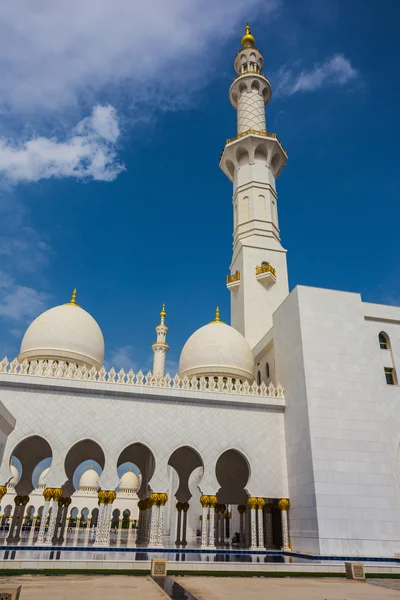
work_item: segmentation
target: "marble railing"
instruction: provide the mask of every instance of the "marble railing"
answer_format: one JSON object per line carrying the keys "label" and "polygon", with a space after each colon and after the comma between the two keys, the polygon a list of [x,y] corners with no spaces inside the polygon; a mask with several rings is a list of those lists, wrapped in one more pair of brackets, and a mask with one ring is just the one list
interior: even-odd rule
{"label": "marble railing", "polygon": [[141,370],[136,373],[131,370],[125,373],[124,368],[117,372],[113,367],[108,372],[103,366],[99,371],[94,367],[90,368],[72,363],[67,363],[63,361],[43,360],[19,363],[17,359],[10,361],[5,357],[0,363],[0,374],[22,375],[82,381],[90,381],[111,384],[115,384],[184,390],[206,392],[213,392],[238,395],[284,398],[284,391],[282,386],[271,383],[267,386],[264,382],[259,387],[256,382],[250,385],[247,381],[224,377],[181,377],[177,374],[172,378],[168,372],[164,377],[154,376],[150,371],[145,375]]}

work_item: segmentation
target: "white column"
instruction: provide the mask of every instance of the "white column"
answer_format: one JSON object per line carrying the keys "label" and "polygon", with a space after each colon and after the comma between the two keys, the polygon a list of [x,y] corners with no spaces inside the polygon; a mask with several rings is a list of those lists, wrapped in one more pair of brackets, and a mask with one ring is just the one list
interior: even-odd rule
{"label": "white column", "polygon": [[112,521],[112,504],[110,503],[105,505],[105,510],[103,524],[103,545],[105,546],[109,546],[110,544],[110,536]]}
{"label": "white column", "polygon": [[258,547],[260,548],[264,548],[264,535],[263,512],[263,508],[265,504],[265,502],[262,498],[258,498],[257,508],[258,508],[257,512],[258,534]]}
{"label": "white column", "polygon": [[217,497],[215,496],[211,496],[209,497],[210,501],[210,510],[209,531],[209,542],[208,547],[211,548],[215,548],[215,542],[214,538],[215,532],[215,524],[214,519],[215,511],[215,507],[217,503]]}
{"label": "white column", "polygon": [[202,507],[202,529],[201,544],[201,548],[207,548],[208,544],[208,534],[209,524],[208,515],[209,497],[204,495],[200,496],[200,500]]}
{"label": "white column", "polygon": [[80,522],[81,518],[77,516],[75,526],[73,542],[73,546],[77,546],[79,540],[80,526]]}
{"label": "white column", "polygon": [[47,488],[43,495],[44,495],[45,501],[42,513],[41,521],[39,531],[38,537],[36,541],[36,545],[43,545],[45,538],[45,530],[51,502],[52,502],[52,490],[49,492]]}
{"label": "white column", "polygon": [[282,534],[282,551],[290,551],[289,540],[288,521],[287,512],[290,504],[288,499],[281,499],[278,504],[278,508],[279,508],[281,512]]}
{"label": "white column", "polygon": [[250,507],[251,524],[250,531],[251,535],[250,540],[250,549],[257,549],[257,533],[256,518],[257,498],[250,497],[248,499],[248,503]]}
{"label": "white column", "polygon": [[186,503],[183,503],[183,507],[182,510],[183,514],[182,535],[182,546],[186,548],[187,542],[187,513],[189,509],[189,505],[186,501]]}
{"label": "white column", "polygon": [[273,541],[272,520],[272,511],[273,505],[271,504],[267,504],[266,509],[266,548],[272,548],[273,546]]}
{"label": "white column", "polygon": [[131,518],[129,521],[129,527],[127,539],[127,546],[130,547],[134,547],[136,543],[132,543],[133,533],[133,521]]}
{"label": "white column", "polygon": [[67,517],[65,524],[64,533],[64,539],[62,543],[62,546],[67,546],[68,538],[68,531],[70,524],[70,522],[71,516]]}
{"label": "white column", "polygon": [[223,547],[225,544],[225,529],[224,531],[225,525],[225,515],[226,513],[221,510],[220,517],[220,543]]}
{"label": "white column", "polygon": [[87,526],[85,530],[84,542],[83,544],[84,546],[88,546],[89,545],[89,541],[91,529],[91,522],[92,518],[90,517],[88,517],[87,522]]}
{"label": "white column", "polygon": [[119,518],[118,523],[118,527],[117,536],[116,545],[119,546],[121,545],[122,527],[123,519],[121,518]]}
{"label": "white column", "polygon": [[244,515],[246,508],[244,505],[238,505],[238,510],[240,517],[240,532],[239,530],[240,536],[240,540],[239,545],[244,547],[245,543],[245,539],[244,522]]}
{"label": "white column", "polygon": [[28,541],[28,545],[32,545],[33,543],[37,519],[38,517],[36,516],[32,518],[32,523],[31,528],[29,534]]}
{"label": "white column", "polygon": [[48,529],[45,538],[44,546],[45,545],[51,546],[53,543],[53,537],[55,532],[55,528],[58,512],[58,502],[62,497],[63,493],[61,488],[54,488],[52,497],[53,499],[52,509],[49,521]]}
{"label": "white column", "polygon": [[157,535],[157,530],[158,518],[159,508],[156,504],[152,504],[151,509],[150,533],[149,544],[152,547],[156,545],[158,536]]}
{"label": "white column", "polygon": [[102,536],[103,522],[105,506],[104,502],[100,499],[99,510],[96,528],[96,532],[94,545],[101,545]]}
{"label": "white column", "polygon": [[182,513],[182,504],[183,503],[179,502],[176,505],[177,512],[176,527],[176,536],[175,543],[178,547],[181,543],[181,533]]}

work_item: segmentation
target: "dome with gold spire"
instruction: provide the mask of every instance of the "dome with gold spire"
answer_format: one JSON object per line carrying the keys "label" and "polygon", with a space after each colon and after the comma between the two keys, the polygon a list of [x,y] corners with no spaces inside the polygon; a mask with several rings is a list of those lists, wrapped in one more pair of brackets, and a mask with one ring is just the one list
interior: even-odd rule
{"label": "dome with gold spire", "polygon": [[242,37],[241,44],[243,49],[250,48],[254,48],[255,43],[255,39],[253,35],[252,35],[250,31],[250,27],[247,22],[246,27],[246,32],[244,36]]}
{"label": "dome with gold spire", "polygon": [[254,379],[254,359],[250,346],[244,337],[235,329],[220,320],[219,310],[217,307],[214,320],[193,333],[184,346],[180,357],[179,370],[181,377],[188,376],[204,377],[215,376],[230,377],[248,381],[252,383]]}
{"label": "dome with gold spire", "polygon": [[36,318],[28,328],[23,338],[18,359],[21,363],[24,359],[30,361],[37,360],[62,360],[100,369],[104,358],[104,340],[100,327],[90,314],[78,305],[76,301],[76,290],[74,290],[71,300],[65,304],[51,308]]}

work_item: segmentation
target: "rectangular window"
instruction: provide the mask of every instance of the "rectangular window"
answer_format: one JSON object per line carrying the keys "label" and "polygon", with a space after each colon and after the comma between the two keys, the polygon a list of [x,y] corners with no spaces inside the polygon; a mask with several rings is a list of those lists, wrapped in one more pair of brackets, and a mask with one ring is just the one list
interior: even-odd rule
{"label": "rectangular window", "polygon": [[394,368],[385,367],[385,371],[386,383],[389,385],[395,385],[396,383],[395,372]]}

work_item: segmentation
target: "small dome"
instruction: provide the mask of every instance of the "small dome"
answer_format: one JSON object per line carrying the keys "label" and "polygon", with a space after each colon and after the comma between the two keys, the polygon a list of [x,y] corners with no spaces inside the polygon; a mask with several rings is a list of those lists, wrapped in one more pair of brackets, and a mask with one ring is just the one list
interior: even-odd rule
{"label": "small dome", "polygon": [[10,464],[10,469],[12,476],[13,477],[9,480],[8,485],[13,487],[18,483],[19,479],[19,473],[17,468],[11,463]]}
{"label": "small dome", "polygon": [[38,485],[39,488],[45,488],[46,486],[45,478],[50,470],[50,467],[49,467],[45,469],[44,469],[41,474],[39,478]]}
{"label": "small dome", "polygon": [[104,339],[100,328],[91,315],[76,304],[76,290],[69,303],[55,307],[45,312],[35,319],[27,330],[22,341],[20,352],[18,359],[21,362],[26,359],[30,361],[51,359],[84,364],[89,367],[93,366],[100,370],[104,356]]}
{"label": "small dome", "polygon": [[119,491],[127,490],[136,492],[140,488],[139,480],[137,476],[133,471],[130,470],[123,474],[119,483]]}
{"label": "small dome", "polygon": [[253,35],[251,34],[249,25],[247,23],[246,28],[246,32],[244,36],[242,37],[241,44],[243,49],[248,48],[253,48],[255,44],[255,39]]}
{"label": "small dome", "polygon": [[180,358],[179,369],[181,377],[221,376],[248,380],[251,384],[254,379],[254,359],[250,346],[243,336],[235,329],[219,320],[219,313],[217,308],[216,320],[198,329],[188,340],[184,346]]}
{"label": "small dome", "polygon": [[84,472],[81,477],[79,483],[79,490],[85,489],[89,489],[98,490],[100,486],[98,482],[99,474],[92,467]]}

